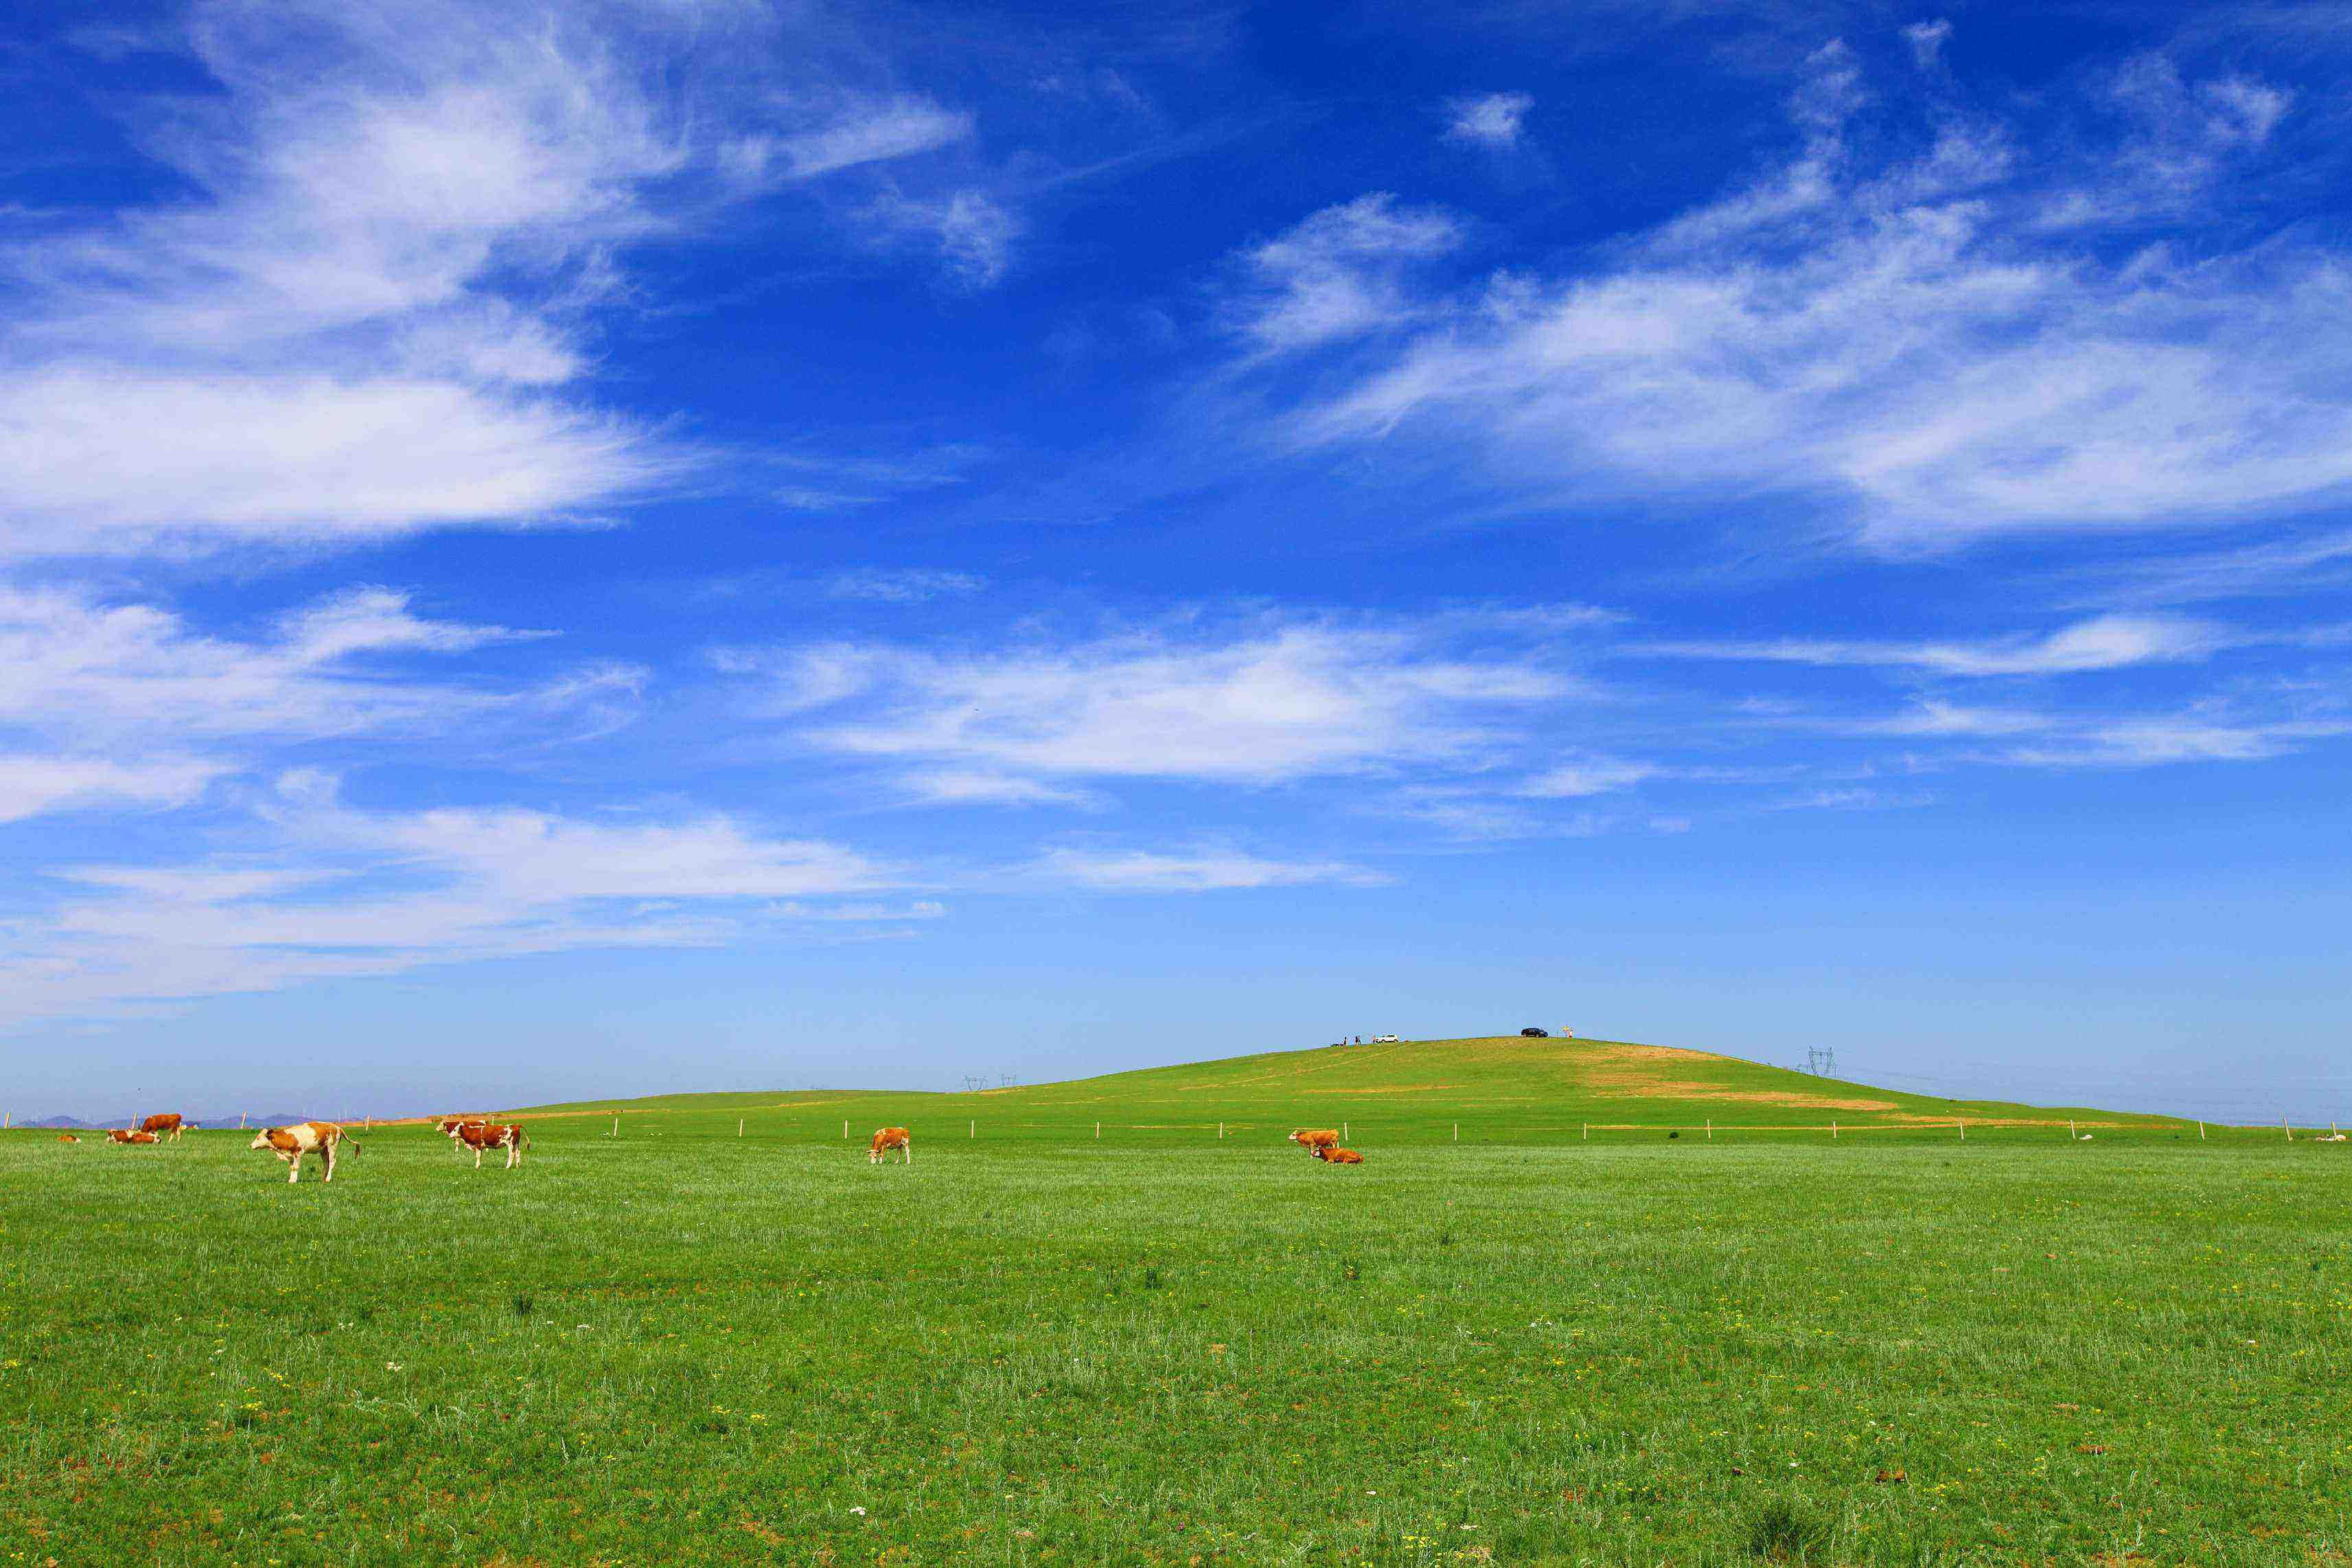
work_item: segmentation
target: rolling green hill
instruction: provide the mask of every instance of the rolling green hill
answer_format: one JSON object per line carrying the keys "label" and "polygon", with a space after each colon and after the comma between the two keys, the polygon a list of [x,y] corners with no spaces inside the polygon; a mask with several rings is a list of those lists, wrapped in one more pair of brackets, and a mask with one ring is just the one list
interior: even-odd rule
{"label": "rolling green hill", "polygon": [[1465,1140],[1540,1142],[1639,1131],[1775,1131],[1954,1133],[1957,1121],[1987,1130],[2051,1129],[2073,1121],[2088,1129],[2178,1131],[2179,1121],[2095,1110],[1947,1100],[1831,1079],[1711,1053],[1629,1042],[1509,1036],[1419,1041],[1267,1053],[1033,1086],[964,1093],[849,1092],[690,1094],[523,1108],[520,1116],[612,1114],[660,1117],[685,1131],[732,1131],[737,1117],[768,1131],[847,1121],[857,1137],[879,1122],[901,1121],[921,1133],[1057,1138],[1104,1135],[1193,1138],[1205,1132],[1253,1136],[1301,1124],[1360,1127],[1389,1142]]}

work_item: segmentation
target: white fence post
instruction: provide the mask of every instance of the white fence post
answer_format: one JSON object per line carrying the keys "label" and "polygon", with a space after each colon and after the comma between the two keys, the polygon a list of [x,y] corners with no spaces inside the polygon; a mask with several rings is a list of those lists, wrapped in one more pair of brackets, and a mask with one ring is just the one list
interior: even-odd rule
{"label": "white fence post", "polygon": [[1459,1127],[1458,1121],[1453,1124],[1453,1142],[1459,1143]]}
{"label": "white fence post", "polygon": [[2285,1117],[2282,1116],[2282,1125],[2286,1136],[2287,1141],[2291,1142],[2293,1140],[2292,1130]]}
{"label": "white fence post", "polygon": [[1837,1122],[1833,1119],[1832,1125],[1832,1133],[1833,1141],[1837,1141],[1839,1137],[1839,1127]]}
{"label": "white fence post", "polygon": [[968,1123],[968,1140],[976,1139],[976,1119],[971,1119]]}
{"label": "white fence post", "polygon": [[614,1119],[612,1128],[608,1135],[616,1139],[621,1119],[617,1113]]}
{"label": "white fence post", "polygon": [[743,1136],[744,1125],[744,1119],[739,1117],[739,1139]]}
{"label": "white fence post", "polygon": [[2200,1120],[2198,1124],[2200,1132],[2200,1141],[2206,1141],[2206,1131],[2205,1125]]}
{"label": "white fence post", "polygon": [[1712,1125],[1711,1119],[1707,1119],[1706,1125],[1706,1136],[1707,1141],[1712,1141]]}
{"label": "white fence post", "polygon": [[1095,1122],[1094,1136],[1097,1141],[1099,1141],[1100,1135],[1100,1122],[1098,1120]]}
{"label": "white fence post", "polygon": [[1965,1122],[1964,1119],[1958,1122],[1959,1141],[1965,1142],[1966,1136]]}

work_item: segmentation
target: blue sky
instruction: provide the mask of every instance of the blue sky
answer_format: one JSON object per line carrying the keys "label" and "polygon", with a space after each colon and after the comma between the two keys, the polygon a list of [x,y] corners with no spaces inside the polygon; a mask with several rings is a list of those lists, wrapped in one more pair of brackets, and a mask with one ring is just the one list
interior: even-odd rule
{"label": "blue sky", "polygon": [[296,4],[31,7],[0,47],[0,1026],[19,1113],[237,1104],[350,1113],[671,1089],[1026,1080],[1378,1032],[1455,1035],[1536,1023],[1790,1062],[1831,1045],[1847,1074],[1908,1087],[2305,1120],[2352,1117],[2344,1019],[2352,701],[2352,238],[2345,232],[2352,25],[2334,5],[1740,4],[911,8],[656,0],[529,8]]}

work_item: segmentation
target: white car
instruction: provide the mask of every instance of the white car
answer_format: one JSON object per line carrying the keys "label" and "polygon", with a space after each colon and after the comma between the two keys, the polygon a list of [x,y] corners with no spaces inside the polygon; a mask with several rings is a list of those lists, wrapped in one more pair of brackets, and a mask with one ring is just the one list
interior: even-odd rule
{"label": "white car", "polygon": [[1399,1043],[1399,1037],[1392,1034],[1375,1036],[1373,1043]]}

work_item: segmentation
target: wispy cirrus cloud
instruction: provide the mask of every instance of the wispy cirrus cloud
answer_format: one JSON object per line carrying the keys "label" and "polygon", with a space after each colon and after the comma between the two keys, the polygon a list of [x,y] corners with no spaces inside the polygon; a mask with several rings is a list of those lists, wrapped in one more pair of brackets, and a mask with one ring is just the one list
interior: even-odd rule
{"label": "wispy cirrus cloud", "polygon": [[1446,138],[1502,151],[1517,146],[1522,138],[1525,119],[1535,104],[1531,94],[1511,91],[1454,98],[1445,102]]}
{"label": "wispy cirrus cloud", "polygon": [[1452,652],[1426,626],[1384,631],[1282,621],[1216,631],[1179,626],[1020,649],[950,654],[876,643],[722,653],[720,669],[751,681],[749,697],[793,726],[808,742],[846,755],[1055,783],[1115,777],[1211,780],[1259,786],[1298,778],[1377,772],[1430,759],[1463,757],[1493,739],[1496,716],[1570,698],[1580,684],[1539,653],[1524,648],[1517,658]]}
{"label": "wispy cirrus cloud", "polygon": [[206,786],[229,769],[224,763],[194,758],[167,756],[127,761],[103,755],[0,755],[0,823],[14,822],[57,810],[92,807],[146,809],[183,806],[198,797]]}
{"label": "wispy cirrus cloud", "polygon": [[982,574],[941,569],[875,567],[836,574],[825,581],[825,591],[832,598],[898,605],[919,604],[940,598],[975,594],[986,587],[988,579]]}
{"label": "wispy cirrus cloud", "polygon": [[632,710],[644,676],[636,668],[588,660],[535,680],[495,679],[417,668],[408,663],[537,639],[541,634],[419,615],[405,594],[378,586],[349,590],[283,614],[257,636],[234,639],[200,632],[176,613],[150,604],[110,602],[81,589],[0,589],[0,816],[16,817],[110,802],[146,811],[192,804],[215,781],[261,766],[281,749],[328,741],[407,740],[457,734],[524,736],[530,744],[618,723]]}
{"label": "wispy cirrus cloud", "polygon": [[1312,215],[1284,233],[1248,248],[1240,258],[1245,281],[1230,306],[1232,329],[1259,350],[1286,353],[1352,338],[1374,330],[1402,326],[1417,312],[1405,286],[1412,264],[1453,249],[1461,239],[1459,220],[1439,210],[1404,206],[1388,193],[1374,193]]}
{"label": "wispy cirrus cloud", "polygon": [[1105,891],[1159,892],[1200,892],[1307,885],[1380,886],[1391,879],[1360,866],[1339,862],[1304,862],[1265,858],[1237,850],[1209,848],[1175,852],[1065,847],[1049,851],[1037,861],[1034,873],[1045,881]]}
{"label": "wispy cirrus cloud", "polygon": [[[0,251],[7,321],[0,335],[0,557],[201,553],[253,545],[308,549],[457,525],[575,525],[708,465],[710,456],[672,431],[598,405],[594,384],[600,320],[629,298],[624,256],[644,240],[691,238],[716,210],[863,169],[883,170],[970,138],[971,116],[916,93],[859,87],[860,66],[810,20],[755,7],[680,10],[614,4],[519,13],[450,0],[411,0],[369,8],[204,0],[144,44],[180,53],[218,89],[204,99],[120,100],[146,154],[174,181],[173,192],[98,216],[59,208]],[[932,226],[955,267],[993,277],[1018,218],[947,193]],[[929,187],[893,199],[929,211]]]}
{"label": "wispy cirrus cloud", "polygon": [[2042,676],[2121,668],[2136,665],[2197,660],[2231,647],[2266,639],[2209,623],[2168,616],[2110,615],[2089,619],[2049,633],[1973,641],[1907,642],[1787,639],[1766,642],[1660,642],[1630,644],[1621,652],[1675,658],[1790,663],[1824,667],[1908,668],[1950,677]]}
{"label": "wispy cirrus cloud", "polygon": [[[2158,58],[2132,62],[2074,101],[2079,136],[2040,136],[1948,99],[1878,107],[1852,50],[1818,50],[1790,100],[1796,151],[1718,198],[1560,272],[1507,272],[1468,292],[1399,286],[1393,266],[1360,267],[1335,250],[1308,298],[1376,302],[1335,312],[1342,322],[1424,322],[1396,347],[1331,370],[1307,399],[1273,409],[1297,450],[1394,450],[1456,468],[1532,506],[1612,497],[1679,502],[1778,497],[1839,517],[1866,544],[1894,552],[1934,550],[2021,530],[2106,532],[2315,508],[2352,487],[2352,330],[2343,310],[2352,259],[2313,238],[2286,235],[2189,255],[2165,243],[2184,193],[2216,193],[2255,171],[2294,107],[2290,93],[2242,74],[2190,80]],[[1306,350],[1317,332],[1268,336],[1263,346]]]}
{"label": "wispy cirrus cloud", "polygon": [[105,1012],[138,1003],[269,990],[324,978],[398,973],[429,964],[601,948],[723,945],[779,921],[905,920],[911,911],[845,900],[898,884],[894,868],[829,840],[769,837],[727,814],[605,821],[518,806],[365,812],[341,804],[331,777],[298,771],[281,778],[268,816],[281,832],[278,847],[265,855],[167,866],[93,864],[56,868],[51,877],[81,892],[13,927],[11,952],[0,961],[0,1023],[63,1013]]}

